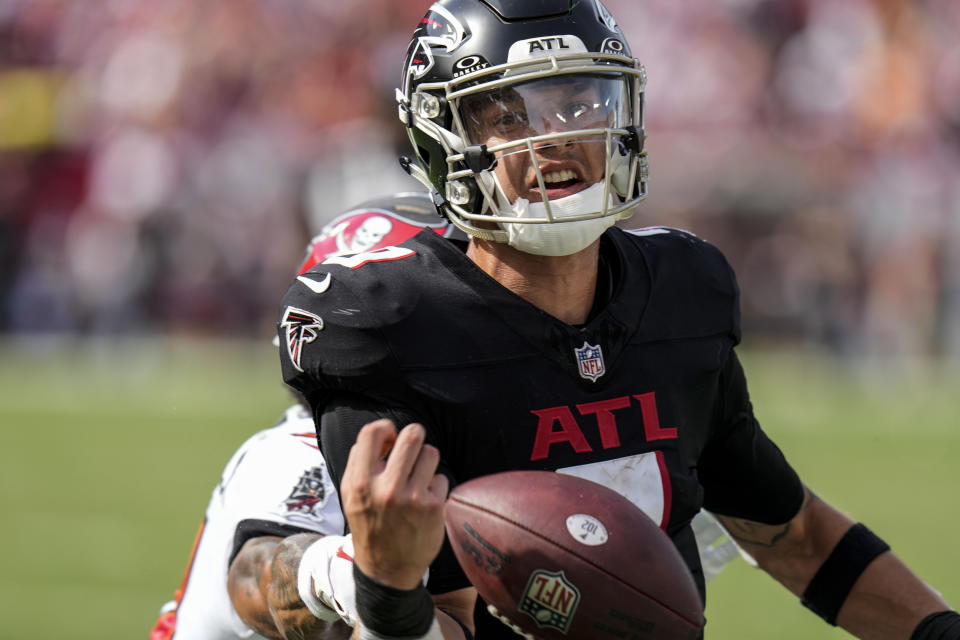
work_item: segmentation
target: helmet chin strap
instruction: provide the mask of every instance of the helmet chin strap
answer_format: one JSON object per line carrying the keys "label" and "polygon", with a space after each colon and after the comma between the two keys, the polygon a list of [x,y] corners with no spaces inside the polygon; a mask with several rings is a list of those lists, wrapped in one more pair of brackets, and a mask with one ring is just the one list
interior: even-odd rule
{"label": "helmet chin strap", "polygon": [[[508,234],[508,245],[526,253],[548,256],[562,256],[577,253],[593,243],[606,229],[614,224],[615,216],[563,222],[562,219],[602,210],[604,185],[600,182],[572,195],[550,201],[550,210],[557,222],[547,223],[516,223],[504,222],[499,224]],[[520,219],[546,217],[546,204],[542,202],[531,202],[524,198],[518,198],[509,209],[513,217]],[[607,206],[615,206],[615,200],[611,193]]]}

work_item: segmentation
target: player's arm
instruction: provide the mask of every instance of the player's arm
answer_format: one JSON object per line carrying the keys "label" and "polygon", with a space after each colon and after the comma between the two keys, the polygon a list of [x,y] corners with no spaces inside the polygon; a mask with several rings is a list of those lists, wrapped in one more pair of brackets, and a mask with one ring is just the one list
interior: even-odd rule
{"label": "player's arm", "polygon": [[473,633],[472,616],[476,593],[471,589],[461,589],[431,598],[422,581],[424,573],[439,553],[444,537],[444,508],[449,486],[447,476],[437,473],[439,450],[425,442],[426,432],[422,425],[411,423],[398,432],[391,421],[383,419],[364,425],[350,451],[341,482],[341,503],[353,537],[357,608],[359,620],[354,637],[417,638],[424,640],[460,640]]}
{"label": "player's arm", "polygon": [[[437,631],[429,630],[425,636],[421,636],[422,640],[472,640],[474,629],[472,623],[468,626],[463,621],[472,621],[475,601],[477,596],[476,590],[471,587],[452,592],[433,596],[434,606],[434,616],[438,625]],[[364,638],[358,625],[354,630],[352,638],[360,640]],[[431,631],[435,634],[438,630],[440,637],[430,635]]]}
{"label": "player's arm", "polygon": [[303,551],[322,536],[315,534],[303,533],[286,537],[266,536],[255,537],[246,541],[231,564],[228,575],[228,592],[233,606],[244,623],[259,634],[270,638],[331,640],[349,638],[350,628],[341,621],[330,622],[317,618],[302,601],[298,593],[298,570]]}
{"label": "player's arm", "polygon": [[468,637],[464,631],[465,627],[472,636],[474,632],[473,617],[477,594],[476,590],[472,586],[443,594],[436,594],[432,596],[436,607],[436,615],[445,640],[457,640]]}
{"label": "player's arm", "polygon": [[[744,373],[732,349],[720,375],[719,431],[701,454],[698,471],[705,490],[704,506],[717,515],[729,532],[763,569],[798,596],[804,604],[829,623],[841,626],[858,637],[871,639],[960,640],[960,626],[955,613],[928,621],[925,616],[950,609],[940,596],[913,574],[877,536],[813,494],[802,482],[778,448],[759,427],[752,410]],[[953,635],[940,635],[940,631],[956,624]],[[916,633],[917,625],[926,620]]]}
{"label": "player's arm", "polygon": [[717,516],[729,532],[766,572],[802,599],[804,603],[828,621],[845,629],[859,638],[875,640],[903,640],[909,638],[960,638],[960,628],[954,630],[955,635],[911,635],[926,616],[950,609],[939,595],[921,580],[874,534],[804,488],[804,501],[799,513],[786,524],[770,525],[733,517]]}
{"label": "player's arm", "polygon": [[[368,423],[389,420],[396,424],[406,424],[414,419],[409,412],[354,396],[326,399],[319,411],[316,419],[320,426],[318,440],[329,470],[343,502],[346,470],[360,433]],[[443,637],[448,640],[466,637],[464,629],[473,634],[473,613],[477,594],[471,586],[432,595],[431,614],[423,619],[430,621],[435,618]],[[362,555],[373,545],[384,550],[383,564],[389,572],[391,548],[396,557],[405,557],[422,541],[416,534],[406,547],[397,534],[402,530],[410,532],[409,527],[399,527],[387,520],[360,532],[365,549],[358,552],[356,548],[356,523],[349,518],[352,539],[349,553]],[[343,563],[333,558],[328,576],[314,574],[312,587],[316,595],[323,600],[349,601],[349,617],[356,621],[357,605],[362,589],[356,588],[352,570],[345,573]],[[394,516],[399,509],[409,520],[427,528],[438,523],[434,520],[429,522],[422,519],[416,508],[408,510],[399,502],[411,496],[398,493],[385,503],[371,507],[382,515]],[[402,598],[424,593],[419,585],[429,564],[429,560],[409,573],[417,575],[409,587],[392,594]],[[365,468],[359,479],[365,487],[375,470]],[[385,441],[395,442],[396,430],[391,426],[392,432]],[[387,577],[382,584],[394,588],[395,584]],[[435,475],[419,479],[429,485]],[[354,495],[354,490],[348,482],[346,495]],[[375,571],[372,577],[376,582],[384,578]],[[376,542],[370,540],[379,535],[384,537]],[[377,451],[385,459],[388,451]],[[441,517],[440,524],[441,541],[443,534]]]}

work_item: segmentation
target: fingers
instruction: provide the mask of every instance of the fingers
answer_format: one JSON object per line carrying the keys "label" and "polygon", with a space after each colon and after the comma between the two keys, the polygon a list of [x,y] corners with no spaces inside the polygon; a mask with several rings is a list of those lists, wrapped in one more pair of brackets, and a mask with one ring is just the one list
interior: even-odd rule
{"label": "fingers", "polygon": [[432,495],[436,497],[441,503],[445,502],[449,491],[449,478],[443,474],[435,474],[430,481],[428,488]]}
{"label": "fingers", "polygon": [[380,419],[365,425],[358,434],[356,440],[349,453],[348,458],[347,468],[353,468],[368,474],[375,474],[383,467],[383,460],[394,445],[397,438],[397,433],[393,422],[387,419]]}
{"label": "fingers", "polygon": [[423,425],[412,423],[403,428],[397,436],[393,449],[389,455],[384,473],[385,477],[395,483],[402,483],[406,482],[423,452],[426,434]]}
{"label": "fingers", "polygon": [[426,431],[422,425],[414,423],[407,426],[399,434],[396,445],[387,463],[387,473],[394,473],[393,479],[400,483],[405,483],[407,487],[417,495],[422,506],[430,508],[443,504],[446,498],[449,482],[447,477],[436,473],[440,459],[439,451],[435,446],[425,443]]}
{"label": "fingers", "polygon": [[355,567],[382,583],[400,589],[409,589],[419,584],[424,572],[440,549],[443,539],[443,512],[448,484],[446,476],[435,474],[440,459],[438,449],[426,443],[426,432],[423,426],[415,423],[408,425],[398,432],[390,420],[377,420],[366,425],[361,429],[353,446],[341,482],[341,504],[353,535]]}
{"label": "fingers", "polygon": [[[410,473],[409,480],[411,486],[426,489],[427,495],[436,495],[439,487],[436,483],[437,479],[447,480],[446,476],[436,473],[440,457],[439,452],[433,445],[424,444]],[[441,502],[447,497],[444,490],[438,497]]]}
{"label": "fingers", "polygon": [[382,419],[367,424],[360,431],[349,455],[347,467],[368,476],[381,475],[382,480],[395,487],[427,488],[432,494],[441,488],[440,499],[446,498],[447,477],[440,475],[444,485],[437,484],[435,476],[439,460],[439,453],[436,447],[425,443],[426,432],[423,426],[417,423],[408,424],[398,434],[392,420]]}

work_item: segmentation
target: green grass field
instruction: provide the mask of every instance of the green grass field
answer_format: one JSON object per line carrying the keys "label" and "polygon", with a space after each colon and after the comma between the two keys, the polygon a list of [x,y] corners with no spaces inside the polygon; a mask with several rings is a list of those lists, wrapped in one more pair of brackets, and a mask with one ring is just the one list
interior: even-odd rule
{"label": "green grass field", "polygon": [[[64,341],[0,342],[0,498],[4,516],[0,562],[0,639],[145,639],[160,606],[177,587],[203,510],[225,462],[246,436],[273,423],[289,401],[280,383],[275,352],[267,341],[247,343],[107,341],[77,345]],[[960,451],[960,375],[918,367],[909,376],[893,365],[859,376],[828,360],[747,349],[742,354],[759,418],[813,490],[881,532],[893,549],[952,602],[960,602],[960,551],[955,543],[960,528],[955,461]],[[823,624],[763,574],[737,560],[708,589],[708,638],[715,640],[842,638],[848,636]]]}

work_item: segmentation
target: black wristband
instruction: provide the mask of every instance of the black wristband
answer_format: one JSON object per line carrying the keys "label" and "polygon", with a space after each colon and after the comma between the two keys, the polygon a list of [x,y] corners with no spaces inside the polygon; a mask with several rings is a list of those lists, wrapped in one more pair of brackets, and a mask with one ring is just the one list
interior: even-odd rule
{"label": "black wristband", "polygon": [[938,613],[930,614],[921,621],[912,634],[910,640],[956,640],[960,639],[960,615],[955,611],[943,611]]}
{"label": "black wristband", "polygon": [[890,549],[886,543],[868,529],[865,525],[858,523],[848,530],[816,573],[804,591],[801,603],[832,625],[836,625],[836,618],[839,611],[860,575],[876,557]]}
{"label": "black wristband", "polygon": [[356,589],[356,602],[358,615],[364,626],[371,631],[382,637],[414,638],[426,635],[434,621],[434,605],[431,596],[423,585],[411,590],[401,590],[385,585],[362,573],[354,562],[353,570]]}

